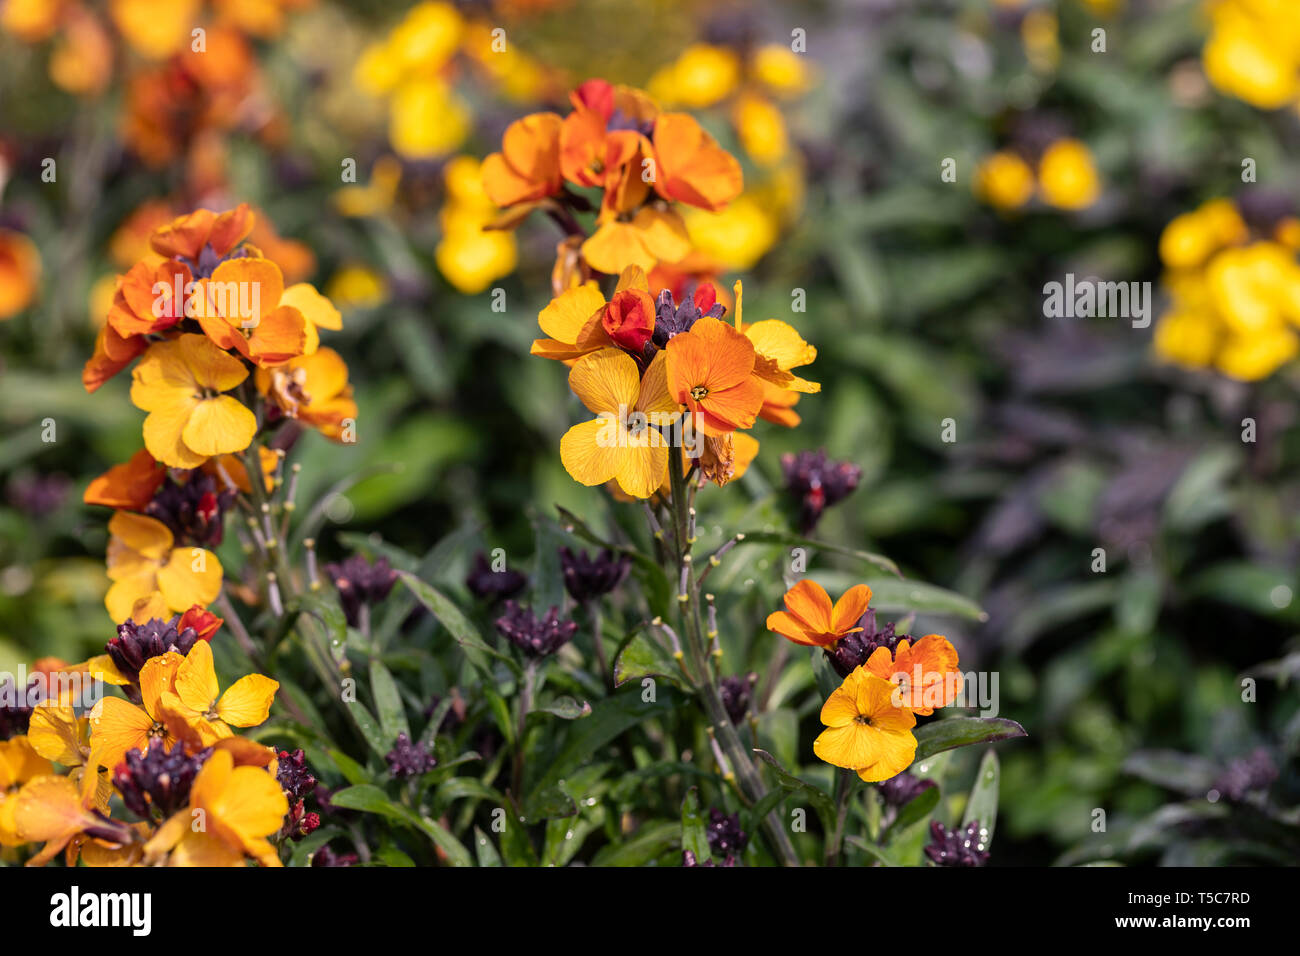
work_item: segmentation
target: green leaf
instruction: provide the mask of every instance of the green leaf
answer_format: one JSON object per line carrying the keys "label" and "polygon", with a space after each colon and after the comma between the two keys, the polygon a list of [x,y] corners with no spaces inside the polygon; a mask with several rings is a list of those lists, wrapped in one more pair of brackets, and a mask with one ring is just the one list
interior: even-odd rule
{"label": "green leaf", "polygon": [[330,796],[333,805],[366,813],[376,814],[405,824],[423,833],[447,858],[452,866],[472,866],[473,859],[468,851],[453,835],[437,822],[393,801],[378,787],[363,784],[341,789]]}
{"label": "green leaf", "polygon": [[579,719],[591,714],[591,705],[585,701],[579,701],[568,695],[558,697],[547,704],[534,708],[532,712],[543,712],[567,720]]}
{"label": "green leaf", "polygon": [[371,688],[374,699],[381,730],[390,745],[395,744],[399,734],[405,734],[410,740],[410,730],[398,686],[389,671],[378,659],[373,659],[370,665]]}
{"label": "green leaf", "polygon": [[614,669],[615,685],[620,686],[631,681],[639,681],[646,677],[660,677],[675,681],[680,679],[680,669],[676,661],[660,647],[656,641],[641,633],[634,632],[626,638],[615,656]]}
{"label": "green leaf", "polygon": [[901,577],[901,573],[893,560],[882,555],[821,541],[805,538],[791,533],[778,531],[744,531],[744,536],[737,543],[737,547],[749,544],[776,544],[786,548],[797,547],[813,551],[824,551],[852,558]]}
{"label": "green leaf", "polygon": [[643,866],[655,860],[681,842],[681,827],[678,821],[658,821],[645,824],[629,839],[619,844],[605,847],[594,856],[591,866]]}
{"label": "green leaf", "polygon": [[480,828],[474,827],[474,843],[479,867],[502,867],[503,863],[499,853],[493,844]]}
{"label": "green leaf", "polygon": [[849,835],[845,837],[845,842],[866,853],[878,862],[886,866],[896,866],[897,864],[887,856],[881,848],[855,835]]}
{"label": "green leaf", "polygon": [[900,809],[898,815],[889,828],[891,834],[904,830],[909,826],[929,816],[939,802],[941,794],[938,785],[923,790]]}
{"label": "green leaf", "polygon": [[974,820],[979,822],[981,830],[980,848],[986,850],[991,846],[997,815],[1000,779],[1000,770],[999,761],[995,751],[990,748],[981,760],[967,803],[961,822],[962,827]]}
{"label": "green leaf", "polygon": [[506,662],[515,673],[519,674],[519,666],[512,658],[486,644],[472,624],[452,602],[430,584],[407,572],[398,571],[398,576],[420,603],[436,617],[460,646],[471,663],[485,680],[492,680],[492,673],[487,657],[495,657]]}
{"label": "green leaf", "polygon": [[939,752],[969,745],[1026,736],[1026,732],[1018,722],[1003,718],[949,717],[926,724],[914,731],[918,744],[913,762],[918,762]]}
{"label": "green leaf", "polygon": [[642,721],[667,713],[674,708],[674,697],[661,691],[654,702],[643,702],[639,693],[626,693],[597,702],[589,716],[569,725],[569,731],[560,751],[551,762],[546,772],[532,789],[535,794],[552,788],[584,763],[594,752]]}
{"label": "green leaf", "polygon": [[711,859],[711,850],[707,837],[707,832],[699,801],[698,789],[691,786],[682,805],[681,818],[681,832],[682,850],[693,852],[698,863],[704,863]]}
{"label": "green leaf", "polygon": [[330,840],[341,835],[342,831],[335,827],[322,827],[300,840],[292,843],[292,852],[288,863],[288,867],[305,867],[310,865],[310,856]]}

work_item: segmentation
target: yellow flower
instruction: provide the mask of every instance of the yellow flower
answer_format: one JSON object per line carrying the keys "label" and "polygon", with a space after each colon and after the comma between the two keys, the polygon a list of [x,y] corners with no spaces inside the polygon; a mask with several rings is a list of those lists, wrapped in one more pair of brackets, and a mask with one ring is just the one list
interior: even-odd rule
{"label": "yellow flower", "polygon": [[174,548],[173,535],[166,525],[151,517],[118,510],[109,522],[110,540],[107,552],[108,577],[113,581],[105,598],[106,607],[115,622],[122,623],[131,618],[138,602],[148,602],[158,596],[170,612],[182,613],[196,604],[205,607],[213,602],[220,593],[223,570],[217,556],[202,548]]}
{"label": "yellow flower", "polygon": [[278,682],[259,674],[250,674],[239,679],[222,694],[219,687],[209,643],[201,640],[196,642],[176,671],[171,689],[161,692],[161,710],[167,725],[174,735],[197,750],[234,735],[229,726],[248,727],[259,725],[267,719],[275,693],[279,686]]}
{"label": "yellow flower", "polygon": [[282,866],[275,849],[265,838],[278,831],[289,808],[287,798],[273,774],[259,766],[235,766],[234,758],[228,750],[218,749],[208,759],[195,777],[191,790],[189,808],[179,811],[165,822],[145,847],[146,862],[159,862],[165,855],[170,866],[241,866],[247,856],[266,866]]}
{"label": "yellow flower", "polygon": [[1238,244],[1248,239],[1248,229],[1233,203],[1226,199],[1217,199],[1206,203],[1194,211],[1177,216],[1167,224],[1159,239],[1159,250],[1162,261],[1169,269],[1193,269],[1202,266],[1210,256],[1225,246]]}
{"label": "yellow flower", "polygon": [[810,71],[805,57],[795,53],[785,44],[768,44],[758,49],[752,59],[751,70],[759,82],[781,96],[798,96],[807,90],[811,83]]}
{"label": "yellow flower", "polygon": [[327,297],[345,309],[354,308],[371,308],[383,303],[387,297],[387,288],[383,276],[367,266],[358,264],[349,264],[341,267],[329,280],[326,292]]}
{"label": "yellow flower", "polygon": [[977,169],[974,179],[975,192],[988,203],[999,209],[1013,209],[1021,207],[1029,201],[1033,194],[1035,184],[1033,171],[1021,157],[1011,151],[1000,151],[986,158]]}
{"label": "yellow flower", "polygon": [[117,697],[104,697],[88,713],[91,752],[87,764],[106,767],[111,773],[130,751],[147,749],[152,738],[161,738],[164,748],[170,748],[177,740],[165,724],[160,702],[162,694],[170,690],[177,670],[184,659],[179,653],[171,651],[146,661],[139,674],[141,707]]}
{"label": "yellow flower", "polygon": [[679,106],[692,109],[700,109],[716,104],[728,96],[736,87],[740,74],[740,63],[736,55],[726,48],[704,44],[694,44],[683,51],[676,61],[659,70],[649,82],[648,92],[666,106]]}
{"label": "yellow flower", "polygon": [[[659,351],[641,379],[636,362],[623,350],[608,348],[590,354],[576,362],[569,376],[570,387],[588,409],[601,417],[572,427],[561,439],[561,460],[569,474],[582,485],[595,486],[615,479],[623,492],[638,498],[649,498],[659,489],[668,468],[668,440],[654,427],[675,421],[680,407],[669,395],[665,372],[666,352]],[[650,415],[661,416],[656,422]]]}
{"label": "yellow flower", "polygon": [[131,400],[139,408],[150,413],[144,423],[143,434],[146,447],[154,458],[174,468],[196,468],[212,456],[242,451],[250,444],[258,428],[255,415],[235,398],[222,394],[240,385],[249,375],[244,363],[223,351],[202,334],[185,334],[176,339],[152,344],[133,372]]}
{"label": "yellow flower", "polygon": [[775,166],[787,155],[789,147],[784,117],[779,109],[769,100],[761,96],[747,94],[739,97],[732,108],[732,119],[745,150],[756,163],[763,166]]}
{"label": "yellow flower", "polygon": [[498,214],[483,185],[480,162],[472,157],[460,155],[445,166],[444,177],[448,198],[440,217],[443,236],[435,250],[435,260],[440,271],[459,292],[470,295],[482,292],[495,280],[512,272],[517,260],[516,239],[509,231],[485,228]]}
{"label": "yellow flower", "polygon": [[1293,5],[1281,0],[1222,0],[1210,5],[1212,28],[1203,52],[1203,62],[1207,78],[1218,89],[1262,109],[1278,109],[1300,98],[1300,20]]}
{"label": "yellow flower", "polygon": [[814,752],[821,759],[836,766],[856,771],[865,782],[878,782],[895,776],[912,764],[917,744],[911,729],[915,726],[915,717],[909,709],[894,705],[895,685],[858,666],[825,703],[820,714],[821,722],[828,728],[814,741]]}
{"label": "yellow flower", "polygon": [[[684,211],[686,229],[696,250],[730,270],[746,271],[752,268],[773,246],[778,236],[778,225],[774,216],[765,209],[750,195],[743,195],[718,212],[692,208]],[[678,256],[671,259],[665,257],[665,261],[674,262],[684,257]]]}
{"label": "yellow flower", "polygon": [[27,738],[33,749],[43,757],[70,770],[69,779],[77,786],[82,802],[88,806],[92,804],[105,813],[112,791],[109,774],[101,771],[92,763],[89,736],[89,719],[85,717],[78,718],[71,704],[60,705],[50,702],[44,702],[33,709]]}
{"label": "yellow flower", "polygon": [[33,778],[55,772],[52,763],[34,749],[24,734],[0,742],[0,846],[17,846],[28,841],[19,835],[15,815],[19,788]]}
{"label": "yellow flower", "polygon": [[1045,202],[1062,209],[1073,210],[1085,208],[1093,203],[1100,194],[1101,186],[1090,151],[1083,143],[1072,139],[1062,139],[1052,144],[1042,156],[1039,166],[1039,188]]}

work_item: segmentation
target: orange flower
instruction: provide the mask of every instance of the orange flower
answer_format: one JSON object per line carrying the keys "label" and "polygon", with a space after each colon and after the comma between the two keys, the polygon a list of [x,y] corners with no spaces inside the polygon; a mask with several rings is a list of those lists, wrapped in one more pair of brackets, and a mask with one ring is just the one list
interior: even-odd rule
{"label": "orange flower", "polygon": [[83,496],[84,502],[129,511],[142,512],[166,477],[167,469],[159,464],[147,450],[142,448],[134,454],[128,462],[114,466],[90,482]]}
{"label": "orange flower", "polygon": [[83,386],[88,393],[92,393],[132,362],[137,357],[145,351],[149,344],[143,335],[122,336],[107,323],[98,334],[93,354],[84,366],[82,376]]}
{"label": "orange flower", "polygon": [[[194,305],[199,322],[207,336],[222,349],[233,349],[259,366],[279,365],[306,352],[309,342],[308,321],[298,307],[281,302],[285,292],[282,273],[275,263],[259,257],[231,258],[216,266],[209,279],[201,280]],[[306,305],[308,298],[300,300]]]}
{"label": "orange flower", "polygon": [[41,272],[41,258],[34,243],[23,234],[5,229],[0,229],[0,321],[11,318],[26,309],[36,296]]}
{"label": "orange flower", "polygon": [[688,114],[669,113],[660,115],[655,122],[653,138],[656,167],[654,189],[666,200],[676,200],[714,212],[719,211],[743,190],[743,175],[738,161],[725,150]]}
{"label": "orange flower", "polygon": [[564,187],[560,164],[560,134],[563,122],[556,113],[542,112],[526,116],[510,124],[503,137],[501,152],[490,154],[483,162],[481,173],[484,187],[489,197],[497,206],[506,207],[523,202],[536,201],[558,193]]}
{"label": "orange flower", "polygon": [[150,239],[151,248],[163,257],[184,259],[199,267],[205,249],[210,250],[208,255],[214,265],[227,255],[249,235],[254,225],[254,217],[247,204],[243,203],[233,209],[219,214],[207,209],[200,209],[177,218],[154,232]]}
{"label": "orange flower", "polygon": [[754,347],[743,334],[720,320],[705,316],[695,322],[689,331],[673,336],[666,346],[668,385],[673,397],[692,411],[697,428],[707,435],[717,435],[753,425],[763,401],[763,391],[760,381],[753,376],[755,361]]}
{"label": "orange flower", "polygon": [[826,648],[831,647],[848,634],[862,630],[856,623],[866,613],[871,596],[871,589],[865,584],[856,585],[848,591],[832,606],[829,595],[822,587],[813,581],[804,579],[788,590],[784,597],[786,611],[776,611],[767,618],[766,627],[798,644]]}
{"label": "orange flower", "polygon": [[602,313],[602,326],[615,344],[635,354],[640,354],[653,335],[656,315],[655,303],[644,289],[626,288],[616,292]]}
{"label": "orange flower", "polygon": [[186,297],[192,278],[192,271],[185,263],[171,259],[156,261],[155,256],[133,265],[119,280],[107,318],[108,325],[124,338],[135,335],[146,335],[162,331],[180,322],[186,315]]}
{"label": "orange flower", "polygon": [[147,749],[152,738],[161,738],[164,748],[170,749],[176,740],[165,724],[161,701],[162,695],[172,689],[176,673],[184,659],[178,652],[171,651],[146,661],[139,674],[141,707],[117,697],[104,697],[89,711],[90,741],[91,752],[87,765],[93,767],[104,766],[111,772],[120,764],[128,752]]}
{"label": "orange flower", "polygon": [[937,708],[949,706],[955,699],[962,682],[957,651],[947,639],[939,635],[930,634],[911,644],[908,639],[900,640],[891,658],[889,648],[878,646],[864,665],[868,671],[899,686],[902,704],[918,714],[929,715]]}

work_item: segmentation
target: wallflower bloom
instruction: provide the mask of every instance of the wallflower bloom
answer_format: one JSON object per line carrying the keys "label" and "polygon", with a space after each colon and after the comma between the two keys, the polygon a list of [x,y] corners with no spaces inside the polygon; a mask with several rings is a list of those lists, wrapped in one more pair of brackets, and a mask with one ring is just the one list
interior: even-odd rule
{"label": "wallflower bloom", "polygon": [[795,584],[784,596],[786,610],[773,612],[766,620],[767,628],[798,644],[825,648],[832,647],[847,634],[859,631],[858,621],[866,613],[871,597],[871,589],[865,584],[856,585],[848,591],[832,606],[830,598],[825,589],[812,580],[804,579]]}
{"label": "wallflower bloom", "polygon": [[618,349],[605,349],[584,357],[574,365],[568,381],[573,391],[598,418],[572,427],[561,439],[561,460],[569,474],[582,485],[595,486],[615,479],[623,492],[638,498],[648,498],[659,489],[668,466],[668,442],[647,416],[664,416],[658,424],[665,424],[680,411],[670,396],[665,383],[665,355],[657,354],[641,379],[635,360]]}
{"label": "wallflower bloom", "polygon": [[716,212],[741,193],[743,186],[743,175],[738,161],[726,151],[688,114],[661,114],[655,122],[653,141],[656,161],[655,191],[665,199],[681,201],[690,205]]}
{"label": "wallflower bloom", "polygon": [[1032,198],[1035,187],[1034,173],[1027,162],[1014,152],[1000,151],[986,158],[978,167],[974,180],[976,193],[988,203],[1000,209],[1015,209],[1025,205]]}
{"label": "wallflower bloom", "polygon": [[[266,838],[279,830],[289,809],[288,801],[274,775],[261,767],[237,764],[230,751],[219,749],[213,752],[193,781],[188,808],[179,811],[165,822],[145,847],[146,861],[158,862],[165,856],[171,866],[241,866],[247,856],[266,866],[282,866],[275,849]],[[190,825],[200,815],[206,823],[201,830]]]}
{"label": "wallflower bloom", "polygon": [[891,778],[906,769],[913,761],[917,744],[911,729],[915,726],[915,717],[909,709],[895,706],[893,699],[895,686],[859,666],[824,703],[819,719],[827,727],[814,742],[814,753],[821,759],[835,766],[856,771],[865,782],[877,782]]}
{"label": "wallflower bloom", "polygon": [[1039,166],[1039,188],[1044,200],[1051,205],[1068,210],[1082,209],[1092,204],[1101,193],[1101,185],[1090,151],[1083,143],[1072,139],[1062,139],[1052,144],[1042,156]]}
{"label": "wallflower bloom", "polygon": [[563,185],[559,155],[560,133],[563,121],[558,114],[546,112],[532,114],[511,123],[503,137],[501,152],[490,154],[482,163],[482,179],[488,196],[497,206],[508,207],[518,203],[536,201],[558,193]]}
{"label": "wallflower bloom", "polygon": [[877,647],[864,666],[871,673],[898,685],[902,704],[917,714],[928,715],[938,708],[949,706],[954,700],[961,685],[957,651],[947,639],[939,635],[930,634],[923,637],[913,643],[905,638],[899,641],[892,655],[887,647]]}
{"label": "wallflower bloom", "polygon": [[202,335],[185,334],[176,339],[153,344],[133,372],[131,399],[137,407],[150,413],[143,426],[145,446],[156,459],[172,467],[195,468],[214,455],[239,452],[248,447],[258,429],[255,415],[235,398],[221,394],[235,388],[248,377],[247,367]]}
{"label": "wallflower bloom", "polygon": [[148,516],[118,511],[109,522],[110,540],[107,553],[108,575],[113,582],[105,598],[106,607],[115,622],[120,623],[132,618],[137,602],[159,599],[170,612],[183,613],[196,604],[205,607],[216,599],[221,589],[223,568],[215,554],[200,548],[173,548],[174,540],[172,533],[162,522]]}
{"label": "wallflower bloom", "polygon": [[89,721],[87,717],[77,717],[72,704],[47,701],[34,707],[27,739],[35,751],[43,757],[68,769],[68,777],[77,787],[83,804],[107,811],[111,790],[108,773],[101,773],[91,760],[91,749],[89,739]]}
{"label": "wallflower bloom", "polygon": [[26,309],[35,298],[41,273],[41,260],[35,244],[23,234],[8,229],[0,229],[0,321],[11,318]]}
{"label": "wallflower bloom", "polygon": [[668,387],[672,396],[692,411],[698,428],[706,435],[716,435],[753,425],[763,404],[763,386],[754,376],[756,353],[753,345],[745,335],[720,320],[706,316],[695,322],[689,331],[673,336],[666,345]]}
{"label": "wallflower bloom", "polygon": [[348,369],[341,356],[332,348],[321,348],[313,354],[300,357],[274,369],[258,369],[254,380],[260,393],[269,397],[285,416],[315,427],[325,436],[335,441],[343,441],[348,421],[356,422],[358,411],[348,379]]}
{"label": "wallflower bloom", "polygon": [[0,742],[0,846],[18,846],[28,841],[19,835],[15,815],[19,789],[27,782],[42,775],[54,773],[54,768],[50,761],[38,753],[32,746],[25,735],[19,735]]}
{"label": "wallflower bloom", "polygon": [[239,679],[222,694],[216,676],[210,644],[206,641],[197,641],[176,670],[171,690],[161,692],[161,708],[165,722],[174,735],[194,749],[201,749],[234,735],[231,726],[250,727],[259,725],[267,719],[272,701],[279,686],[278,682],[259,674],[250,674]]}
{"label": "wallflower bloom", "polygon": [[147,749],[152,739],[160,739],[165,749],[170,749],[177,739],[167,727],[160,701],[163,694],[170,690],[177,670],[185,659],[178,653],[171,651],[146,661],[139,673],[140,707],[118,697],[104,697],[88,713],[91,751],[89,764],[114,770],[128,751]]}
{"label": "wallflower bloom", "polygon": [[549,338],[534,340],[530,350],[532,355],[564,361],[570,361],[599,350],[615,346],[603,325],[603,311],[607,304],[595,281],[588,281],[557,296],[538,315],[539,327]]}

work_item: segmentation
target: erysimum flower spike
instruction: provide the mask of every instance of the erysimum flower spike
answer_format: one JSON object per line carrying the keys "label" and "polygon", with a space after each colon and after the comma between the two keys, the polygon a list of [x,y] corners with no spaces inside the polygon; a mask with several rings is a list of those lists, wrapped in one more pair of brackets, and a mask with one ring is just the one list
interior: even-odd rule
{"label": "erysimum flower spike", "polygon": [[665,382],[665,357],[657,354],[641,379],[635,360],[618,349],[603,349],[576,362],[568,381],[573,391],[598,418],[572,427],[561,440],[561,460],[571,476],[584,485],[595,486],[615,479],[624,492],[638,498],[648,498],[658,490],[664,478],[668,460],[668,441],[655,424],[670,424],[680,410],[668,393]]}
{"label": "erysimum flower spike", "polygon": [[255,415],[234,397],[222,394],[242,384],[249,372],[242,362],[224,352],[203,335],[184,334],[177,339],[154,344],[134,370],[131,397],[136,406],[149,413],[143,431],[146,447],[156,459],[174,468],[196,468],[212,456],[242,451],[250,444],[258,428]]}
{"label": "erysimum flower spike", "polygon": [[891,778],[912,764],[917,744],[912,731],[916,719],[908,708],[896,706],[893,699],[895,688],[893,684],[859,667],[831,695],[821,709],[820,720],[828,728],[814,741],[814,752],[821,759],[836,766],[855,771],[865,782],[875,782]]}

